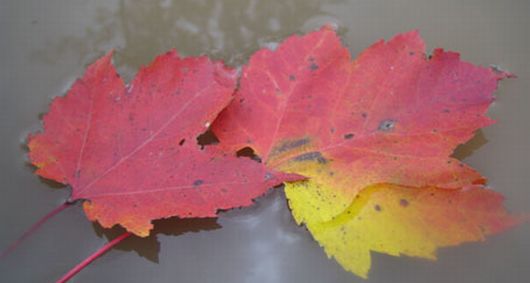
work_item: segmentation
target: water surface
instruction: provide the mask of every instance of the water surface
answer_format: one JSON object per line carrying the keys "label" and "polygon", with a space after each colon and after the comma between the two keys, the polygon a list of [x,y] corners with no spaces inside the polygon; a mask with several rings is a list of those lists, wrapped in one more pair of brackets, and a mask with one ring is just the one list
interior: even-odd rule
{"label": "water surface", "polygon": [[[68,192],[35,176],[26,162],[23,141],[28,132],[39,128],[39,114],[45,112],[52,97],[63,94],[89,63],[112,48],[116,50],[115,62],[124,76],[129,80],[140,65],[146,64],[156,55],[174,47],[185,56],[206,54],[237,66],[245,62],[253,51],[282,39],[291,34],[310,31],[327,22],[336,24],[345,43],[354,55],[376,40],[416,28],[420,30],[430,48],[438,46],[461,52],[464,59],[483,65],[496,64],[517,74],[519,78],[501,83],[497,101],[489,113],[500,122],[482,131],[472,144],[459,151],[459,155],[490,179],[490,184],[507,197],[507,206],[514,211],[530,210],[530,125],[530,51],[530,1],[503,1],[421,0],[399,1],[377,0],[327,1],[305,0],[265,1],[254,0],[210,1],[201,0],[165,1],[0,0],[0,185],[0,248],[5,247],[42,215],[62,203],[68,196]],[[157,223],[157,235],[146,240],[132,239],[100,258],[75,278],[75,282],[300,282],[364,282],[326,257],[323,251],[304,228],[296,226],[287,207],[282,189],[260,198],[254,207],[224,213],[216,220],[163,221]],[[527,225],[491,238],[487,242],[440,250],[438,262],[407,258],[398,258],[377,254],[373,258],[373,267],[368,282],[530,282],[530,227]],[[56,217],[0,264],[0,282],[51,282],[114,236],[118,231],[105,232],[86,220],[80,207],[72,207]]]}

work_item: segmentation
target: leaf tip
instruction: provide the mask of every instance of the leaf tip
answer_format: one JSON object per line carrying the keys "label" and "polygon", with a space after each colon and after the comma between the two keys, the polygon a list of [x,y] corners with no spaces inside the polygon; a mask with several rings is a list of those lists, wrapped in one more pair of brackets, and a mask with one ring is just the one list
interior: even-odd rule
{"label": "leaf tip", "polygon": [[495,76],[497,80],[500,80],[508,78],[518,78],[516,77],[518,76],[511,72],[506,70],[498,65],[494,64],[492,64],[489,66],[491,71],[492,71]]}

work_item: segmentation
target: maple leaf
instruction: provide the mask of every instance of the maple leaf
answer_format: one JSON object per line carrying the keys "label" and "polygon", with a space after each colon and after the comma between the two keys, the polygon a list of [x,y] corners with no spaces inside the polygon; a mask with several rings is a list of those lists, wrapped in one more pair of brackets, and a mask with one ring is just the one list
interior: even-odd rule
{"label": "maple leaf", "polygon": [[84,210],[90,220],[97,220],[104,228],[119,224],[137,236],[147,236],[152,228],[151,220],[173,216],[186,217],[214,217],[218,210],[249,205],[269,188],[293,177],[266,169],[263,165],[246,158],[238,158],[214,147],[198,148],[196,137],[205,131],[210,123],[231,100],[238,73],[218,62],[212,62],[206,57],[189,58],[181,59],[174,50],[156,58],[152,64],[140,70],[130,85],[126,87],[111,62],[112,52],[90,65],[82,78],[77,80],[65,96],[55,98],[50,106],[50,111],[43,117],[44,131],[30,136],[28,143],[30,160],[38,168],[36,172],[40,176],[70,185],[72,189],[71,200],[84,200]]}
{"label": "maple leaf", "polygon": [[[255,53],[245,67],[235,99],[214,123],[213,130],[225,148],[233,150],[251,146],[269,168],[307,176],[308,180],[286,184],[286,194],[296,222],[305,224],[329,256],[335,257],[344,268],[365,278],[370,268],[370,250],[395,255],[402,254],[432,258],[436,247],[454,245],[467,241],[481,240],[484,236],[510,227],[517,221],[505,212],[499,195],[483,188],[485,179],[473,169],[450,156],[456,146],[469,140],[476,130],[493,122],[485,115],[498,81],[508,74],[462,62],[457,53],[435,49],[432,56],[426,57],[424,43],[416,31],[400,34],[387,42],[379,41],[360,54],[354,62],[331,27],[325,27],[303,36],[292,36],[279,45],[276,50],[262,49]],[[416,201],[435,191],[437,196],[422,202]],[[456,206],[450,205],[451,200],[463,200]]]}

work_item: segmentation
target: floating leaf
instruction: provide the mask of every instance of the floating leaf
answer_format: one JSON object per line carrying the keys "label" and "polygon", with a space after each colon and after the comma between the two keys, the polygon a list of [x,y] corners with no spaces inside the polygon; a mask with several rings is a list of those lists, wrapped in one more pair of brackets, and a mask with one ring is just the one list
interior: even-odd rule
{"label": "floating leaf", "polygon": [[111,63],[111,52],[89,67],[83,77],[76,81],[65,97],[56,97],[44,119],[44,132],[29,136],[30,158],[40,176],[70,185],[72,189],[71,201],[84,200],[84,209],[89,219],[97,220],[104,228],[119,224],[138,236],[147,236],[152,228],[151,220],[173,216],[186,217],[215,217],[218,210],[249,205],[269,188],[293,177],[266,169],[263,165],[246,158],[238,158],[233,154],[228,154],[214,147],[199,149],[196,139],[231,100],[237,77],[236,72],[204,57],[181,59],[174,50],[156,58],[152,64],[140,70],[130,85],[126,86]]}
{"label": "floating leaf", "polygon": [[[462,62],[457,53],[436,49],[432,56],[426,57],[424,44],[416,31],[399,35],[387,42],[379,41],[363,52],[353,62],[332,28],[326,27],[303,36],[291,36],[274,50],[262,49],[255,53],[243,70],[239,89],[234,100],[215,122],[213,128],[222,145],[231,151],[250,146],[270,168],[306,176],[307,180],[286,185],[286,195],[297,223],[304,223],[330,256],[335,256],[345,268],[365,277],[370,267],[369,250],[396,255],[403,254],[432,258],[434,248],[478,239],[511,226],[515,221],[504,212],[498,195],[480,187],[486,180],[473,169],[450,156],[456,146],[469,140],[477,129],[493,123],[485,115],[498,81],[508,74]],[[358,197],[373,196],[382,200],[387,213],[399,215],[399,202],[405,193],[411,198],[419,198],[428,190],[448,190],[431,202],[433,207],[409,210],[402,218],[373,219],[373,213],[359,212],[364,221],[358,224],[350,224],[358,218],[347,214],[353,207],[360,207]],[[462,205],[463,215],[456,219],[447,219],[448,223],[465,219],[467,223],[452,223],[452,230],[428,229],[430,214],[440,217],[451,208],[438,203],[468,197]],[[416,250],[401,242],[397,232],[409,234],[418,241]],[[371,237],[372,231],[385,231],[388,238]],[[447,231],[439,236],[446,240],[432,239],[432,232]],[[469,219],[472,208],[483,217]],[[492,206],[472,205],[476,202],[486,202]],[[470,234],[479,225],[485,229]],[[374,187],[378,193],[364,192]],[[407,193],[401,188],[412,188]],[[412,228],[409,223],[421,226]]]}

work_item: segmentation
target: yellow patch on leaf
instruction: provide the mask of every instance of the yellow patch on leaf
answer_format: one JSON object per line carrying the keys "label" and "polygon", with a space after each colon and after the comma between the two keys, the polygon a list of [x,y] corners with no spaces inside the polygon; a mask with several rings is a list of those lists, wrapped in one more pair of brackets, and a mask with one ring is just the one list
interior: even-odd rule
{"label": "yellow patch on leaf", "polygon": [[[320,222],[319,211],[311,210],[315,205],[315,199],[306,199],[299,182],[286,185],[286,193],[291,205],[295,219],[300,223],[304,223],[329,257],[333,257],[346,269],[366,279],[371,265],[371,251],[397,256],[404,255],[432,259],[436,259],[436,248],[456,245],[466,242],[484,240],[485,236],[499,232],[515,225],[518,221],[507,213],[502,207],[503,196],[480,186],[469,186],[462,189],[414,188],[383,184],[372,186],[362,191],[345,211],[330,221]],[[297,205],[306,201],[311,202],[312,206],[304,206],[301,210]],[[306,181],[307,186],[312,186]]]}

